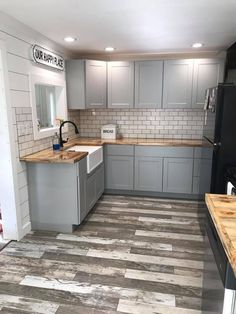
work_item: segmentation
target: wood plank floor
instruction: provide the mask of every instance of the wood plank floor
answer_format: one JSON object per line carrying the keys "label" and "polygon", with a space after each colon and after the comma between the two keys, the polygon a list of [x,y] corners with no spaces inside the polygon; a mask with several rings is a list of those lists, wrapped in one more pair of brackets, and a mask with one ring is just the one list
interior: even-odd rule
{"label": "wood plank floor", "polygon": [[67,314],[71,313],[92,314],[113,314],[118,313],[151,314],[201,314],[203,255],[203,236],[202,232],[205,204],[194,201],[185,201],[123,196],[104,195],[97,204],[84,223],[72,234],[64,234],[53,232],[32,232],[19,242],[11,242],[0,254],[0,313],[28,313]]}

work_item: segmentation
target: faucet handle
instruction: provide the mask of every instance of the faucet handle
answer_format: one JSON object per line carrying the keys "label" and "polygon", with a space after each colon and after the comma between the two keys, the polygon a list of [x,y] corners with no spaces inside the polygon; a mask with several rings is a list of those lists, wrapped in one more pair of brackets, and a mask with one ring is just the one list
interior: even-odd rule
{"label": "faucet handle", "polygon": [[63,140],[63,143],[67,143],[69,139],[68,137],[66,140]]}

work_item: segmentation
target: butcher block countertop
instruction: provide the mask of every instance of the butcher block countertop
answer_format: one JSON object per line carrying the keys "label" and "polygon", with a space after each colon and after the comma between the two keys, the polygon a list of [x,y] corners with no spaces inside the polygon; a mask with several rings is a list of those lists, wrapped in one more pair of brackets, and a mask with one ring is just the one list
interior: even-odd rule
{"label": "butcher block countertop", "polygon": [[206,146],[206,143],[201,140],[183,139],[147,139],[129,138],[125,138],[113,140],[97,138],[86,138],[80,137],[78,138],[73,140],[69,142],[69,146],[77,144],[80,145],[102,145],[106,144],[125,145],[135,145],[166,146],[173,146],[194,147],[199,147]]}
{"label": "butcher block countertop", "polygon": [[205,199],[209,212],[215,225],[217,231],[230,263],[236,277],[236,196],[227,195],[211,194],[206,194]]}
{"label": "butcher block countertop", "polygon": [[21,162],[22,161],[37,163],[65,163],[72,164],[79,161],[88,155],[88,153],[86,152],[82,152],[62,151],[54,151],[51,149],[47,149],[42,151],[20,158]]}
{"label": "butcher block countertop", "polygon": [[158,146],[189,147],[201,147],[206,145],[200,140],[192,140],[184,139],[180,140],[174,139],[146,139],[128,138],[112,140],[106,140],[99,138],[84,138],[80,137],[69,141],[69,142],[64,145],[64,150],[55,152],[50,148],[30,155],[20,158],[21,161],[29,162],[48,163],[73,163],[77,162],[83,158],[87,156],[88,153],[84,152],[74,152],[64,151],[66,149],[75,145],[86,145],[101,146],[106,144],[125,145],[143,145]]}

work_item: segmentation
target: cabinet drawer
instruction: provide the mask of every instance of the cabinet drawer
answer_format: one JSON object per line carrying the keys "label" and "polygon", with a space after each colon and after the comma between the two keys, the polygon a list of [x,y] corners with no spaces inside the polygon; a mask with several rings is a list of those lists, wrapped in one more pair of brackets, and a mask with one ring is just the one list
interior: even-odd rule
{"label": "cabinet drawer", "polygon": [[135,146],[135,156],[155,157],[175,157],[192,158],[193,156],[193,148],[191,147],[173,147],[153,146],[144,146],[139,145]]}
{"label": "cabinet drawer", "polygon": [[122,156],[133,156],[134,154],[134,146],[132,145],[106,145],[106,151],[107,155]]}

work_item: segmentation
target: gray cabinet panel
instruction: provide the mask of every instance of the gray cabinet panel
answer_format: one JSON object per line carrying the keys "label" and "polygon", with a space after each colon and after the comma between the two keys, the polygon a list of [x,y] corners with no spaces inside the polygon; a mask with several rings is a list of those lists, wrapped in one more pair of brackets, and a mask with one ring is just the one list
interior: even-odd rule
{"label": "gray cabinet panel", "polygon": [[193,156],[193,148],[191,147],[164,147],[158,146],[160,147],[154,146],[144,146],[138,145],[136,146],[135,147],[135,156],[140,156],[159,157],[179,157],[192,158]]}
{"label": "gray cabinet panel", "polygon": [[133,174],[134,176],[133,169],[134,166],[133,161],[133,157],[129,156],[112,156],[108,155],[106,158],[106,189],[110,189],[133,190]]}
{"label": "gray cabinet panel", "polygon": [[102,61],[86,60],[86,85],[85,83],[86,89],[86,108],[105,108],[106,106],[106,62]]}
{"label": "gray cabinet panel", "polygon": [[99,167],[96,172],[96,200],[98,200],[103,193],[104,191],[104,165],[103,165]]}
{"label": "gray cabinet panel", "polygon": [[86,216],[87,215],[86,202],[86,191],[87,187],[86,185],[87,179],[87,175],[85,172],[82,176],[78,177],[77,178],[77,192],[78,206],[79,220],[80,224]]}
{"label": "gray cabinet panel", "polygon": [[193,177],[193,184],[192,193],[195,194],[199,194],[199,182],[200,184],[199,180],[200,182],[200,177]]}
{"label": "gray cabinet panel", "polygon": [[66,75],[67,97],[67,104],[69,109],[85,109],[85,61],[83,60],[67,60],[66,63]]}
{"label": "gray cabinet panel", "polygon": [[66,164],[49,164],[31,163],[27,164],[29,188],[29,198],[31,218],[33,228],[43,230],[72,231],[72,225],[81,223],[86,214],[86,208],[85,204],[86,198],[86,159],[83,159],[77,163],[72,165]]}
{"label": "gray cabinet panel", "polygon": [[134,154],[134,146],[132,145],[106,145],[106,152],[108,155],[123,156],[121,155],[128,156],[133,156]]}
{"label": "gray cabinet panel", "polygon": [[189,59],[183,60],[170,60],[164,61],[164,70],[163,93],[163,108],[191,108],[192,93],[193,71],[193,60]]}
{"label": "gray cabinet panel", "polygon": [[136,157],[135,160],[135,190],[148,191],[161,192],[162,190],[162,178],[163,160],[162,158],[148,157]]}
{"label": "gray cabinet panel", "polygon": [[203,159],[202,158],[200,167],[201,174],[199,184],[199,194],[203,194],[211,192],[210,191],[211,176],[212,160],[210,159]]}
{"label": "gray cabinet panel", "polygon": [[193,82],[192,105],[193,108],[204,108],[205,93],[206,89],[215,86],[219,83],[223,82],[224,66],[224,60],[220,59],[198,59],[194,61],[194,69]]}
{"label": "gray cabinet panel", "polygon": [[180,193],[187,193],[191,194],[192,190],[192,186],[193,166],[193,159],[181,158],[164,158],[164,163],[163,186],[163,191],[165,192]]}
{"label": "gray cabinet panel", "polygon": [[195,177],[199,177],[200,175],[200,171],[201,159],[199,158],[195,158],[194,161],[194,165],[193,176]]}
{"label": "gray cabinet panel", "polygon": [[134,63],[132,62],[114,61],[116,62],[108,62],[108,108],[132,108],[134,100]]}
{"label": "gray cabinet panel", "polygon": [[86,194],[86,206],[87,214],[91,208],[95,205],[97,198],[96,200],[97,195],[96,190],[96,173],[92,173],[87,179]]}
{"label": "gray cabinet panel", "polygon": [[163,70],[163,61],[136,61],[135,64],[135,108],[161,108],[162,100],[162,92]]}

